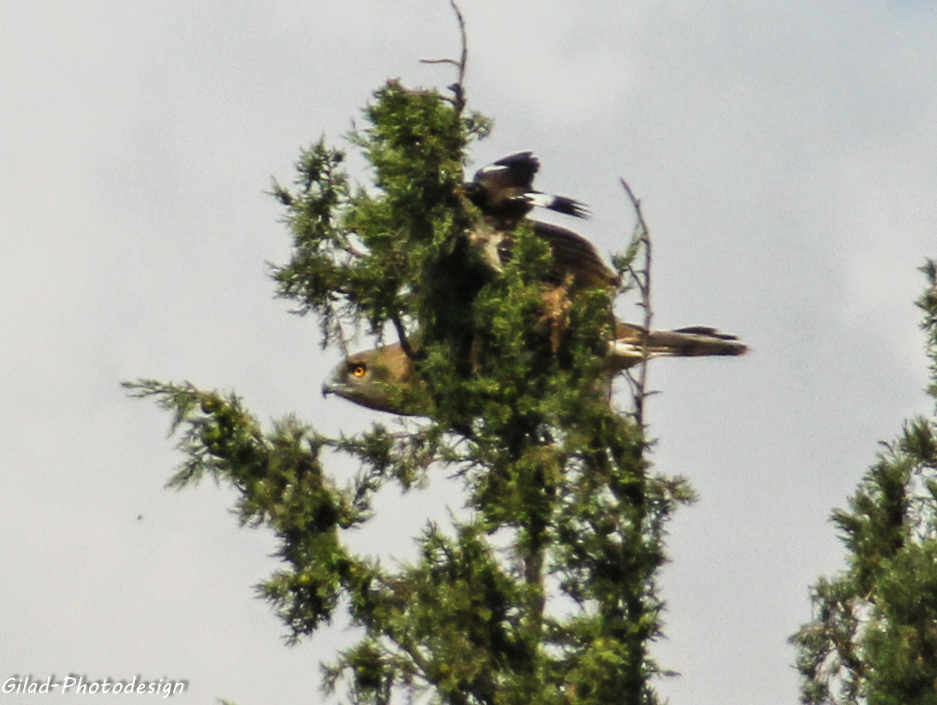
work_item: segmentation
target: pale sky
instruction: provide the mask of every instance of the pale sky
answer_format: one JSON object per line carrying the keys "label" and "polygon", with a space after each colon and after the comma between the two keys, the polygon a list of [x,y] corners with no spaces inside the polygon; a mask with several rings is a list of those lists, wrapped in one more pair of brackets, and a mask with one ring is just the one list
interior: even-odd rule
{"label": "pale sky", "polygon": [[[319,351],[316,322],[290,315],[266,274],[266,262],[285,262],[290,241],[277,203],[264,193],[272,176],[289,183],[299,150],[324,135],[336,144],[386,77],[442,88],[453,80],[451,67],[420,65],[419,59],[458,55],[458,32],[445,0],[309,2],[8,0],[0,5],[0,634],[0,682],[15,675],[189,681],[189,690],[174,702],[296,705],[322,702],[318,664],[352,639],[339,622],[293,649],[283,645],[284,628],[251,588],[276,568],[272,535],[240,527],[228,510],[234,495],[211,484],[179,493],[162,489],[182,457],[166,437],[169,414],[125,396],[118,382],[144,376],[236,391],[264,423],[292,412],[324,432],[353,431],[385,417],[318,392],[338,353]],[[674,705],[773,705],[798,702],[789,635],[810,617],[807,586],[842,566],[843,551],[828,520],[906,417],[931,411],[916,299],[924,285],[917,267],[937,252],[937,2],[852,0],[502,2],[462,0],[471,46],[466,87],[471,106],[496,119],[493,135],[475,147],[473,169],[509,152],[532,149],[543,163],[538,186],[588,202],[595,217],[579,228],[605,253],[622,248],[634,221],[617,179],[624,176],[642,200],[655,248],[653,296],[658,327],[709,325],[740,335],[754,350],[742,359],[663,360],[652,364],[650,420],[656,470],[689,477],[702,499],[676,513],[669,544],[672,560],[662,577],[667,639],[655,647],[661,664],[684,674],[658,686]],[[383,497],[380,521],[352,541],[387,558],[406,559],[426,518],[446,520],[445,500],[458,510],[459,496],[441,481],[424,494]],[[1,703],[41,703],[51,696],[0,695]],[[81,700],[92,705],[134,698],[97,695]]]}

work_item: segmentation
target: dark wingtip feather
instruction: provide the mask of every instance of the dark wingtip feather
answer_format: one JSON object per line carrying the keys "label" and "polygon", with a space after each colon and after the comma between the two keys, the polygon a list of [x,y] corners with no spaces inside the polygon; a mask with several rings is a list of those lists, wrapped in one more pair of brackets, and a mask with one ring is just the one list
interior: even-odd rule
{"label": "dark wingtip feather", "polygon": [[585,219],[590,218],[590,211],[586,205],[569,197],[552,195],[538,191],[530,191],[524,195],[524,200],[532,206],[536,206],[552,210],[563,214]]}
{"label": "dark wingtip feather", "polygon": [[706,326],[693,326],[676,329],[673,332],[690,334],[716,338],[727,341],[734,341],[738,340],[738,336],[725,333],[715,328]]}
{"label": "dark wingtip feather", "polygon": [[591,214],[587,206],[580,202],[570,198],[562,196],[554,196],[552,201],[546,207],[557,212],[583,219],[589,219]]}
{"label": "dark wingtip feather", "polygon": [[504,156],[493,163],[494,165],[505,166],[514,168],[522,165],[532,169],[532,173],[538,171],[540,164],[539,159],[533,155],[533,151],[520,151]]}

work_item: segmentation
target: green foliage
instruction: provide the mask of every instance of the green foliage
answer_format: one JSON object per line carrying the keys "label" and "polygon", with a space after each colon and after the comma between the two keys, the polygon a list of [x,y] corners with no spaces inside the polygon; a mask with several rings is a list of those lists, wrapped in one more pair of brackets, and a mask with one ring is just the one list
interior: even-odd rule
{"label": "green foliage", "polygon": [[[381,335],[384,324],[415,316],[427,327],[434,323],[447,328],[462,315],[467,280],[474,272],[461,260],[465,246],[463,233],[471,223],[455,191],[462,177],[464,148],[478,127],[463,118],[435,92],[411,91],[392,81],[376,93],[375,100],[365,113],[372,127],[350,136],[374,167],[376,194],[359,187],[352,196],[347,174],[341,169],[345,154],[321,141],[301,155],[294,193],[275,183],[273,192],[287,208],[286,220],[294,236],[294,255],[287,265],[273,269],[281,296],[299,301],[299,312],[319,314],[326,346],[344,323],[368,322],[370,333]],[[462,275],[459,281],[442,286],[441,275]]]}
{"label": "green foliage", "polygon": [[188,384],[176,385],[147,380],[126,385],[137,397],[156,397],[161,406],[174,412],[173,430],[185,427],[178,445],[188,458],[169,484],[179,489],[198,482],[206,474],[237,489],[239,496],[235,509],[241,523],[253,526],[266,525],[273,529],[281,543],[278,555],[290,566],[259,586],[259,592],[276,606],[279,616],[289,626],[292,640],[312,632],[321,622],[330,620],[341,592],[366,584],[372,571],[366,563],[349,556],[339,540],[338,531],[359,525],[367,518],[367,494],[361,488],[370,478],[362,479],[355,490],[338,491],[323,472],[318,451],[329,442],[290,417],[276,425],[272,432],[264,435],[255,419],[244,411],[239,399],[201,391]]}
{"label": "green foliage", "polygon": [[[281,296],[297,302],[296,313],[318,317],[325,346],[361,329],[380,340],[393,332],[406,348],[428,399],[427,420],[392,434],[379,424],[361,434],[328,439],[290,417],[265,433],[234,397],[148,380],[129,385],[138,396],[153,396],[172,413],[186,459],[171,484],[179,487],[197,482],[206,473],[238,490],[237,513],[244,524],[269,526],[276,534],[285,567],[259,586],[260,594],[273,604],[295,642],[330,620],[341,603],[364,636],[324,669],[326,690],[344,683],[352,703],[390,703],[399,693],[431,692],[436,703],[490,705],[656,703],[650,679],[661,673],[646,652],[660,632],[660,603],[654,577],[664,561],[663,526],[677,504],[693,499],[686,482],[649,475],[643,431],[628,417],[617,413],[608,401],[603,358],[612,323],[609,291],[548,288],[550,252],[528,225],[517,229],[512,257],[497,275],[485,265],[468,235],[480,216],[458,193],[468,144],[488,130],[484,118],[462,115],[457,101],[390,82],[377,93],[365,113],[368,126],[349,138],[374,169],[372,187],[351,186],[343,152],[321,141],[301,154],[293,189],[274,184],[273,193],[284,205],[294,244],[291,261],[272,270]],[[348,551],[342,533],[369,521],[373,496],[389,481],[409,492],[423,487],[444,468],[464,481],[471,519],[445,528],[429,525],[419,539],[420,559],[393,570]],[[319,455],[323,448],[353,456],[361,466],[356,480],[342,488],[329,479]],[[618,263],[624,269],[638,251],[634,244]],[[550,291],[563,294],[551,309],[544,296]]]}
{"label": "green foliage", "polygon": [[[937,434],[934,420],[919,418],[907,423],[897,443],[887,445],[850,500],[848,510],[834,510],[832,518],[847,549],[847,570],[832,579],[822,578],[811,591],[815,617],[791,638],[798,648],[797,666],[802,675],[802,700],[806,703],[897,705],[937,703]],[[917,304],[925,312],[923,327],[927,334],[932,377],[928,392],[937,398],[937,268],[930,261],[923,269],[928,278],[928,289]]]}

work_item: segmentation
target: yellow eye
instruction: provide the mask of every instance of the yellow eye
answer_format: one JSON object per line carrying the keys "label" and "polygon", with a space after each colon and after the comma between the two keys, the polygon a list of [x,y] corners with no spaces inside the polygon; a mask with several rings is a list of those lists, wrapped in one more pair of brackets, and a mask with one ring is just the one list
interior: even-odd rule
{"label": "yellow eye", "polygon": [[363,377],[366,373],[366,367],[360,364],[355,366],[352,370],[352,375],[358,378]]}

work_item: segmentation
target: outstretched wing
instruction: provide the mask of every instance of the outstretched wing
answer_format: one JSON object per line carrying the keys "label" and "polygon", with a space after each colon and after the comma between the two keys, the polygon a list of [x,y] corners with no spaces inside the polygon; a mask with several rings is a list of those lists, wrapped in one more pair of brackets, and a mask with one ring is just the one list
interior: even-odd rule
{"label": "outstretched wing", "polygon": [[466,196],[499,229],[513,229],[536,205],[565,214],[583,218],[588,218],[588,208],[583,204],[568,197],[543,193],[533,188],[533,180],[540,166],[539,160],[529,151],[510,154],[477,171],[472,181],[463,184],[462,189]]}
{"label": "outstretched wing", "polygon": [[518,189],[522,194],[531,191],[533,180],[540,166],[540,162],[531,151],[524,151],[510,154],[476,171],[474,182],[488,185],[494,190]]}

